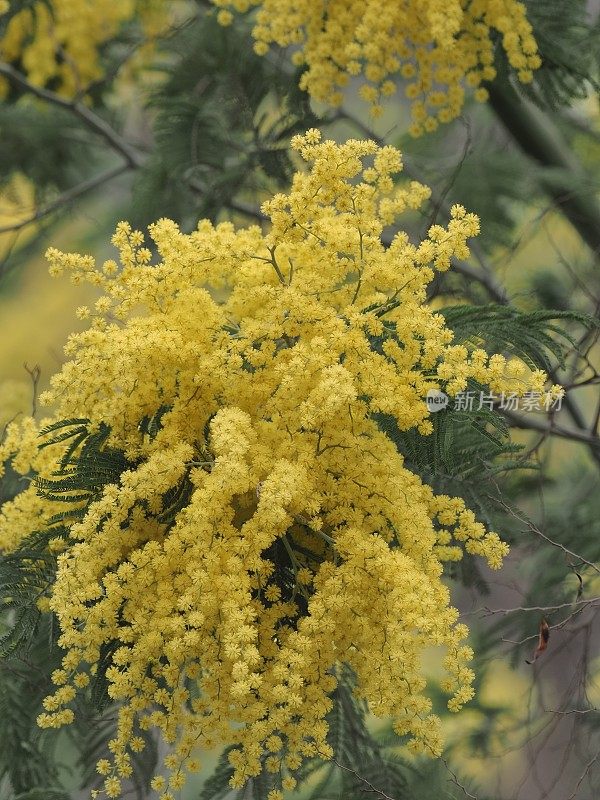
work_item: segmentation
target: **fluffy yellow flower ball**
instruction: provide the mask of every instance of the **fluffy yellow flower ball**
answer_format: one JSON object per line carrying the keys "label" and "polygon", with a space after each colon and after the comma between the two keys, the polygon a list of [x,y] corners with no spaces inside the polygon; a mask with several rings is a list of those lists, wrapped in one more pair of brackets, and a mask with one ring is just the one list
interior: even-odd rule
{"label": "fluffy yellow flower ball", "polygon": [[[55,728],[72,721],[74,698],[105,669],[109,696],[120,705],[111,761],[98,764],[107,796],[116,797],[149,728],[157,728],[171,749],[164,762],[170,776],[153,780],[155,789],[177,788],[198,765],[192,750],[232,744],[233,786],[241,786],[265,767],[280,781],[271,794],[294,785],[296,771],[307,756],[331,757],[325,720],[342,666],[354,670],[358,693],[376,714],[393,716],[396,731],[416,750],[438,755],[443,747],[420,663],[423,650],[435,644],[444,648],[445,689],[453,711],[472,696],[471,649],[462,644],[467,634],[442,580],[442,561],[460,558],[463,548],[498,568],[507,549],[495,533],[487,532],[459,498],[439,496],[405,466],[402,454],[376,420],[384,413],[402,430],[432,431],[425,397],[432,387],[459,393],[471,378],[499,392],[522,380],[501,358],[455,345],[442,317],[426,306],[426,290],[436,271],[448,269],[452,255],[467,256],[467,240],[478,232],[478,218],[455,205],[448,227],[434,226],[419,245],[399,231],[388,248],[381,241],[382,230],[406,209],[417,209],[430,194],[425,186],[391,180],[403,168],[399,151],[367,141],[325,142],[313,129],[292,143],[310,168],[294,176],[291,190],[263,204],[271,223],[269,231],[204,221],[188,236],[164,218],[149,228],[157,258],[144,246],[144,236],[121,222],[113,239],[120,257],[98,269],[91,257],[48,250],[51,272],[90,282],[104,289],[86,331],[72,335],[66,347],[68,359],[44,400],[54,411],[41,427],[71,420],[49,439],[30,418],[10,424],[0,450],[0,462],[11,456],[14,469],[39,478],[0,513],[0,547],[10,551],[29,533],[57,524],[47,520],[68,509],[50,543],[58,566],[47,604],[59,619],[64,659],[39,724]],[[78,494],[77,469],[86,462],[90,472],[82,494]],[[541,373],[520,384],[523,391],[543,385]]]}
{"label": "fluffy yellow flower ball", "polygon": [[465,85],[476,89],[475,96],[479,101],[487,100],[487,93],[480,83],[495,78],[494,58],[495,36],[499,37],[510,64],[521,82],[529,82],[541,62],[523,2],[515,0],[406,0],[391,3],[384,0],[344,0],[340,2],[315,0],[211,0],[220,9],[219,18],[224,24],[232,22],[228,7],[244,13],[252,6],[259,6],[254,31],[256,53],[266,54],[271,44],[295,48],[292,59],[296,65],[307,65],[299,84],[316,99],[337,106],[343,101],[343,90],[352,76],[362,76],[360,94],[371,106],[374,116],[382,112],[382,99],[397,91],[393,76],[399,75],[409,81],[405,93],[412,102],[412,133],[416,136],[458,116],[464,103]]}

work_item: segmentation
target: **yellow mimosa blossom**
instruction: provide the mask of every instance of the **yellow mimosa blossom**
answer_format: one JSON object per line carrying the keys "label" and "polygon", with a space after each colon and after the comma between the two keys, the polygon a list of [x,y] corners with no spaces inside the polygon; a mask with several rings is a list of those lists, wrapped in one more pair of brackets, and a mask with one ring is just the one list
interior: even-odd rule
{"label": "yellow mimosa blossom", "polygon": [[[403,430],[433,430],[425,399],[430,388],[457,394],[471,378],[495,391],[541,389],[546,376],[537,372],[526,380],[501,357],[455,345],[442,317],[426,306],[426,290],[436,270],[449,269],[451,257],[468,255],[467,240],[478,232],[478,218],[455,205],[448,227],[434,226],[419,245],[399,231],[388,248],[381,241],[382,230],[408,208],[418,208],[430,194],[425,186],[391,180],[403,168],[399,151],[367,141],[325,142],[313,129],[292,142],[310,169],[295,174],[291,188],[263,205],[270,231],[202,221],[189,236],[166,218],[149,227],[157,255],[153,257],[141,233],[120,222],[113,239],[120,258],[97,268],[91,257],[48,250],[51,270],[102,287],[103,298],[90,313],[89,329],[73,335],[65,346],[68,360],[41,401],[52,406],[52,416],[36,425],[28,418],[16,420],[8,429],[0,451],[21,473],[38,473],[38,488],[55,476],[69,446],[71,462],[84,457],[85,435],[105,436],[101,452],[123,462],[118,475],[67,506],[75,509],[54,549],[58,567],[48,604],[59,620],[64,659],[39,724],[56,728],[73,720],[73,699],[101,667],[106,670],[109,696],[120,705],[111,763],[99,763],[107,797],[117,796],[147,729],[158,729],[171,749],[164,762],[169,774],[152,781],[157,791],[183,786],[185,772],[199,769],[192,750],[232,744],[233,786],[239,787],[265,767],[273,776],[272,798],[295,785],[295,772],[307,756],[331,757],[326,720],[341,665],[349,665],[357,677],[357,692],[377,715],[392,715],[396,731],[414,750],[440,755],[442,744],[420,661],[425,647],[442,646],[450,710],[456,710],[472,696],[471,650],[442,576],[443,561],[473,552],[498,569],[508,547],[479,523],[460,498],[438,495],[405,465],[402,454],[376,420],[385,413]],[[33,483],[0,515],[0,545],[8,551],[60,510],[61,497],[40,495]],[[38,428],[67,418],[79,429],[81,440],[39,437]],[[205,287],[218,288],[218,302]]]}
{"label": "yellow mimosa blossom", "polygon": [[295,48],[292,58],[296,65],[307,65],[299,84],[316,99],[335,105],[342,103],[344,89],[352,76],[362,76],[361,95],[371,106],[372,113],[378,115],[382,110],[382,99],[396,92],[395,75],[407,79],[406,94],[412,102],[412,134],[418,135],[458,116],[463,106],[466,86],[474,88],[477,101],[487,100],[487,92],[480,84],[495,78],[494,53],[497,37],[520,81],[528,83],[541,63],[524,4],[518,0],[406,0],[391,3],[384,0],[261,0],[211,0],[220,10],[218,18],[224,25],[231,22],[229,7],[241,12],[258,5],[254,30],[256,52],[264,55],[272,44]]}
{"label": "yellow mimosa blossom", "polygon": [[[12,62],[17,60],[30,81],[37,86],[44,86],[51,81],[57,85],[60,94],[72,96],[84,91],[89,84],[104,76],[99,51],[103,45],[118,34],[122,26],[131,21],[138,15],[147,34],[153,35],[165,27],[167,16],[166,3],[162,0],[141,3],[134,0],[53,0],[46,2],[41,1],[29,5],[10,19],[4,35],[0,40],[0,60]],[[7,82],[0,78],[0,92],[6,91]]]}

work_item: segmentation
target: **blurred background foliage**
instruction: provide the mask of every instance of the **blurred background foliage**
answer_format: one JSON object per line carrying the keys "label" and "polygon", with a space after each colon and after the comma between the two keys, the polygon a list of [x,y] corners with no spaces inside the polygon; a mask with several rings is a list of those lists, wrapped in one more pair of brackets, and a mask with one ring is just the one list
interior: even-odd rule
{"label": "blurred background foliage", "polygon": [[[37,395],[63,360],[62,347],[69,332],[78,328],[74,308],[93,299],[90,288],[49,279],[42,256],[47,244],[108,258],[111,229],[123,217],[139,227],[165,215],[191,231],[201,217],[262,225],[260,202],[286,185],[294,169],[288,146],[291,135],[317,125],[333,138],[367,137],[398,146],[405,155],[405,174],[433,187],[432,199],[421,215],[412,216],[408,233],[416,239],[457,201],[481,217],[482,229],[469,258],[435,280],[429,300],[445,313],[458,338],[481,340],[500,351],[523,351],[568,390],[560,413],[510,413],[453,420],[437,415],[435,435],[422,451],[406,436],[399,444],[412,466],[435,485],[460,494],[513,545],[505,570],[494,576],[469,558],[448,573],[456,601],[472,631],[478,694],[467,710],[456,717],[447,714],[442,696],[433,699],[447,729],[448,745],[443,761],[429,764],[406,756],[384,720],[370,718],[351,696],[352,675],[342,681],[330,721],[335,763],[309,765],[302,796],[317,799],[375,797],[418,800],[446,797],[559,800],[600,796],[600,694],[597,610],[600,606],[600,414],[598,324],[600,305],[600,120],[597,91],[600,29],[598,4],[579,0],[526,3],[544,65],[526,90],[512,82],[500,49],[488,105],[468,104],[459,120],[417,140],[408,136],[408,107],[400,90],[376,122],[369,119],[351,83],[342,107],[333,112],[308,101],[285,53],[253,54],[250,19],[240,17],[231,28],[220,28],[210,3],[182,0],[170,3],[126,3],[108,38],[97,37],[88,81],[67,89],[57,74],[36,82],[30,75],[25,52],[2,43],[19,14],[33,14],[32,42],[41,13],[52,13],[52,2],[17,1],[0,8],[0,338],[0,425],[35,408]],[[0,661],[0,800],[82,798],[98,777],[90,769],[110,738],[112,715],[84,708],[78,728],[55,735],[37,730],[34,722],[47,687],[54,632],[41,625],[28,648],[18,648]],[[228,766],[215,752],[200,782],[190,783],[183,797],[206,800],[265,797],[259,778],[242,794],[227,788]],[[149,763],[138,764],[130,796],[148,797]],[[534,659],[541,620],[551,628],[548,648]],[[4,501],[20,490],[9,469],[0,489]],[[480,470],[464,473],[468,450],[480,452]],[[478,308],[474,316],[460,310],[466,302]]]}

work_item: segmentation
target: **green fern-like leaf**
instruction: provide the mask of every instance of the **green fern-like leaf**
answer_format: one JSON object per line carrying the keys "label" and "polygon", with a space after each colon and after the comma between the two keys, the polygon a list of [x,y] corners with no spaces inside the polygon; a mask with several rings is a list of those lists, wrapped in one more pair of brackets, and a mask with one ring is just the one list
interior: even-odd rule
{"label": "green fern-like leaf", "polygon": [[[96,763],[102,759],[110,759],[111,753],[108,742],[115,736],[116,726],[114,708],[99,713],[90,699],[83,698],[79,704],[75,721],[69,732],[73,744],[78,752],[78,766],[81,772],[80,787],[87,790],[100,788],[104,780],[96,771]],[[146,800],[150,791],[150,781],[155,771],[158,759],[157,747],[153,737],[146,731],[137,730],[135,734],[144,740],[145,746],[141,752],[132,754],[132,776],[125,782],[124,793],[128,796],[133,796],[138,800]]]}
{"label": "green fern-like leaf", "polygon": [[[31,634],[27,649],[17,649],[0,657],[0,773],[0,786],[7,786],[7,797],[19,797],[35,790],[48,792],[43,797],[53,797],[53,791],[60,792],[55,750],[56,736],[52,732],[39,730],[36,721],[43,697],[52,691],[49,673],[59,665],[56,650],[49,644],[54,639],[49,619],[41,622]],[[1,626],[6,616],[2,612],[0,619]]]}
{"label": "green fern-like leaf", "polygon": [[4,658],[17,651],[23,652],[35,636],[41,615],[36,603],[49,589],[53,581],[55,572],[55,559],[47,550],[47,534],[36,534],[26,539],[16,550],[0,559],[0,614],[4,621],[3,626],[4,630],[0,638],[0,658]]}
{"label": "green fern-like leaf", "polygon": [[[39,493],[48,500],[74,503],[87,503],[96,497],[106,485],[118,482],[121,473],[132,466],[127,460],[122,452],[105,446],[106,441],[110,433],[110,428],[102,422],[97,431],[89,431],[89,420],[73,419],[58,422],[42,430],[40,436],[45,437],[40,444],[41,448],[56,444],[69,442],[60,460],[59,468],[54,479],[35,477],[35,484]],[[75,516],[77,510],[70,515]]]}
{"label": "green fern-like leaf", "polygon": [[104,711],[111,701],[108,692],[108,681],[106,675],[107,670],[112,666],[112,657],[115,652],[122,644],[117,640],[112,640],[102,644],[100,648],[100,654],[97,664],[97,670],[90,683],[90,692],[91,700],[95,709],[100,712]]}
{"label": "green fern-like leaf", "polygon": [[166,80],[152,97],[151,104],[156,112],[154,127],[155,150],[139,174],[134,193],[135,225],[142,225],[165,214],[190,228],[202,217],[214,218],[238,196],[262,196],[268,187],[281,185],[288,180],[293,170],[288,147],[290,137],[310,126],[315,120],[306,97],[297,88],[298,77],[279,64],[255,55],[249,27],[241,23],[225,31],[211,14],[201,14],[196,21],[164,43]]}
{"label": "green fern-like leaf", "polygon": [[571,311],[540,310],[531,312],[521,312],[511,307],[491,304],[483,306],[462,305],[445,307],[439,311],[455,334],[455,342],[482,346],[490,352],[501,352],[520,357],[532,367],[550,370],[555,366],[554,361],[562,366],[567,345],[576,346],[576,341],[565,327],[565,323],[577,323],[587,326],[598,326],[598,321],[591,316]]}
{"label": "green fern-like leaf", "polygon": [[591,22],[588,4],[583,0],[571,0],[567,3],[556,0],[545,0],[541,2],[526,0],[528,18],[532,25],[543,65],[535,72],[533,88],[519,87],[533,99],[553,109],[587,97],[591,89],[598,89],[598,69],[600,62],[600,24]]}

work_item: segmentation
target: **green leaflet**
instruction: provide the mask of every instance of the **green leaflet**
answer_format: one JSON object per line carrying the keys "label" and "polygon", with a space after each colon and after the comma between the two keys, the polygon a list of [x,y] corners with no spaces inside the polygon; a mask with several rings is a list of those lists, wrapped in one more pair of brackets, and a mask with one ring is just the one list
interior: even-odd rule
{"label": "green leaflet", "polygon": [[455,334],[454,342],[483,347],[490,353],[499,352],[521,357],[530,367],[550,370],[555,366],[554,361],[562,365],[567,345],[575,346],[576,342],[564,325],[557,325],[557,321],[583,324],[590,327],[600,325],[599,321],[591,316],[573,311],[545,310],[522,312],[508,306],[490,304],[482,306],[461,305],[444,307],[439,311]]}
{"label": "green leaflet", "polygon": [[[0,772],[0,787],[5,787],[8,794],[0,794],[3,799],[26,798],[37,786],[39,791],[46,790],[48,798],[53,798],[53,786],[59,795],[58,772],[55,748],[56,736],[37,727],[36,719],[41,710],[42,698],[53,689],[49,676],[51,671],[58,666],[58,652],[49,646],[53,636],[50,620],[46,618],[30,635],[27,649],[23,648],[0,657]],[[60,800],[66,797],[63,791]],[[32,793],[31,800],[36,797]]]}
{"label": "green leaflet", "polygon": [[593,25],[588,5],[584,0],[572,0],[566,3],[559,0],[545,0],[541,2],[526,0],[527,15],[532,26],[543,65],[535,72],[533,87],[523,89],[532,99],[554,110],[575,100],[587,97],[591,88],[597,90],[600,47],[600,26],[597,21]]}
{"label": "green leaflet", "polygon": [[196,20],[163,43],[161,71],[167,73],[167,79],[151,98],[150,105],[156,112],[154,124],[154,150],[136,180],[130,219],[138,227],[165,215],[179,221],[185,229],[193,228],[201,217],[214,219],[221,210],[245,195],[256,196],[269,187],[285,184],[293,171],[289,151],[289,138],[318,123],[305,94],[298,89],[298,76],[278,63],[255,55],[248,28],[241,19],[225,30],[212,15],[200,15]]}
{"label": "green leaflet", "polygon": [[38,534],[25,540],[18,549],[0,559],[0,615],[4,617],[0,642],[0,658],[4,658],[17,651],[24,652],[36,633],[41,614],[37,606],[38,599],[46,594],[54,579],[55,563],[54,557],[47,552],[47,540],[52,537],[45,534]]}

